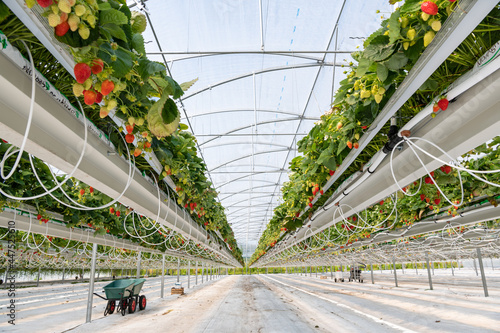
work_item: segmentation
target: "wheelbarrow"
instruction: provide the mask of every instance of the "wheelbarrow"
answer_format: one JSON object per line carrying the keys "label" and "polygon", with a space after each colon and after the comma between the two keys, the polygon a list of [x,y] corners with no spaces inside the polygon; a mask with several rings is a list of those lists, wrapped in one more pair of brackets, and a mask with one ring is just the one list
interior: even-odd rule
{"label": "wheelbarrow", "polygon": [[[146,297],[143,295],[139,296],[140,291],[146,279],[123,279],[121,280],[116,280],[103,287],[106,297],[102,297],[100,294],[94,293],[97,296],[107,301],[108,301],[104,312],[104,316],[114,313],[115,309],[124,316],[128,307],[129,313],[135,313],[137,304],[139,301],[139,307],[142,311],[146,306]],[[116,309],[116,303],[118,300],[118,306]]]}

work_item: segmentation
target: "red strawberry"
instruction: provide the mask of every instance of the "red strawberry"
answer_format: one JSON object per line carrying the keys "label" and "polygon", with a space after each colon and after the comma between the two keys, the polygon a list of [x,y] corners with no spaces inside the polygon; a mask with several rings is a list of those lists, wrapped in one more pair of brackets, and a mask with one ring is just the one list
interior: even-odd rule
{"label": "red strawberry", "polygon": [[434,200],[434,203],[437,205],[439,205],[441,201],[442,200],[438,198]]}
{"label": "red strawberry", "polygon": [[429,207],[430,210],[433,210],[434,208],[431,204]]}
{"label": "red strawberry", "polygon": [[446,98],[443,98],[439,100],[437,104],[438,104],[439,108],[444,111],[445,110],[448,108],[449,102]]}
{"label": "red strawberry", "polygon": [[309,197],[309,199],[308,197],[309,201],[311,201],[312,202],[314,198],[315,197]]}
{"label": "red strawberry", "polygon": [[330,170],[329,172],[330,176],[333,176],[335,172],[336,171]]}
{"label": "red strawberry", "polygon": [[125,134],[125,139],[127,143],[133,143],[134,139],[135,141],[135,136],[132,134],[127,134],[126,136]]}
{"label": "red strawberry", "polygon": [[110,214],[114,214],[115,212],[114,208],[112,206],[109,210]]}
{"label": "red strawberry", "polygon": [[94,191],[93,187],[90,187],[89,190],[89,191],[91,195]]}
{"label": "red strawberry", "polygon": [[135,157],[138,157],[142,152],[143,151],[139,148],[135,148],[134,153],[133,153]]}
{"label": "red strawberry", "polygon": [[114,81],[109,80],[105,80],[101,85],[101,93],[105,96],[112,92],[115,86],[113,82]]}
{"label": "red strawberry", "polygon": [[85,190],[83,189],[80,190],[80,195],[84,196],[83,195],[85,194]]}
{"label": "red strawberry", "polygon": [[132,125],[126,125],[126,129],[129,134],[131,134],[133,132],[134,128],[134,126]]}
{"label": "red strawberry", "polygon": [[121,212],[120,211],[116,211],[116,215],[118,218],[121,214]]}
{"label": "red strawberry", "polygon": [[299,217],[300,216],[300,212],[297,212],[296,215],[296,217]]}
{"label": "red strawberry", "polygon": [[436,15],[438,12],[438,8],[437,4],[431,1],[424,1],[421,6],[421,10],[425,13],[431,15]]}
{"label": "red strawberry", "polygon": [[188,207],[188,203],[187,202],[184,206],[184,208],[187,208]]}
{"label": "red strawberry", "polygon": [[446,172],[444,173],[449,174],[451,171],[451,166],[447,165],[446,164],[443,168],[443,172]]}
{"label": "red strawberry", "polygon": [[351,141],[347,141],[347,145],[349,149],[352,149],[352,145],[353,146]]}
{"label": "red strawberry", "polygon": [[97,92],[96,95],[96,99],[95,103],[99,104],[100,103],[102,102],[103,96],[100,92]]}
{"label": "red strawberry", "polygon": [[433,107],[433,112],[435,112],[439,111],[440,108],[438,104],[434,104]]}
{"label": "red strawberry", "polygon": [[322,190],[320,190],[320,194],[323,195],[324,193],[324,191]]}
{"label": "red strawberry", "polygon": [[86,90],[84,93],[84,103],[89,106],[94,104],[96,100],[97,96],[97,94],[95,91],[91,90]]}
{"label": "red strawberry", "polygon": [[434,178],[435,177],[434,172],[435,171],[431,171],[430,174],[430,176]]}
{"label": "red strawberry", "polygon": [[90,77],[91,73],[91,68],[85,63],[79,63],[75,65],[74,70],[75,77],[77,82],[82,84]]}
{"label": "red strawberry", "polygon": [[383,200],[382,201],[381,200],[379,204],[382,205],[385,203]]}
{"label": "red strawberry", "polygon": [[55,30],[55,34],[58,36],[64,36],[68,31],[70,27],[67,21],[65,21],[61,23],[54,28]]}
{"label": "red strawberry", "polygon": [[358,142],[354,142],[356,143],[353,143],[353,147],[356,149],[360,148],[359,147],[359,143]]}
{"label": "red strawberry", "polygon": [[431,178],[430,177],[426,177],[424,181],[426,184],[432,184],[433,182]]}
{"label": "red strawberry", "polygon": [[92,65],[91,69],[93,74],[98,74],[103,71],[104,64],[102,60],[98,58],[92,61]]}
{"label": "red strawberry", "polygon": [[425,200],[425,196],[426,195],[422,194],[421,193],[420,198],[423,202]]}
{"label": "red strawberry", "polygon": [[37,0],[37,2],[41,7],[45,8],[51,5],[52,5],[53,1],[51,0]]}
{"label": "red strawberry", "polygon": [[42,215],[40,214],[37,215],[37,220],[40,220],[42,217]]}
{"label": "red strawberry", "polygon": [[146,148],[150,148],[151,147],[151,143],[147,141],[144,143],[144,147]]}
{"label": "red strawberry", "polygon": [[367,129],[367,126],[363,126],[360,128],[364,129]]}
{"label": "red strawberry", "polygon": [[312,203],[307,204],[310,205],[308,206],[312,208],[313,206],[313,204]]}

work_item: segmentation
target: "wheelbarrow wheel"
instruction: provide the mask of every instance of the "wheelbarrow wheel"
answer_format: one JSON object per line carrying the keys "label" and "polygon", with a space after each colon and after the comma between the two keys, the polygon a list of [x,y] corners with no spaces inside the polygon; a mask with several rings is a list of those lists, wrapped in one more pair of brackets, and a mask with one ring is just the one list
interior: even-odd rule
{"label": "wheelbarrow wheel", "polygon": [[146,307],[147,302],[146,297],[145,295],[141,295],[139,299],[139,308],[140,310],[144,310]]}
{"label": "wheelbarrow wheel", "polygon": [[121,302],[120,309],[121,307],[121,312],[122,316],[125,316],[125,313],[127,308],[128,302],[127,304],[127,299],[123,299]]}
{"label": "wheelbarrow wheel", "polygon": [[106,308],[104,312],[104,316],[106,316],[108,314],[113,314],[115,310],[115,301],[109,300],[107,304]]}
{"label": "wheelbarrow wheel", "polygon": [[128,306],[129,313],[134,313],[136,310],[136,300],[137,299],[133,298],[129,301],[129,308]]}

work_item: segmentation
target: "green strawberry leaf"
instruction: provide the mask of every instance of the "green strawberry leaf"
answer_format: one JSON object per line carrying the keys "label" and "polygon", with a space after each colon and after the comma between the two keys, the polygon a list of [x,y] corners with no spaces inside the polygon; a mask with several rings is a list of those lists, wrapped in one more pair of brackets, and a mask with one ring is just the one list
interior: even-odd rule
{"label": "green strawberry leaf", "polygon": [[128,19],[126,15],[120,11],[115,9],[107,9],[109,10],[102,11],[100,12],[99,21],[100,24],[103,25],[111,23],[119,25],[126,24],[128,23]]}
{"label": "green strawberry leaf", "polygon": [[406,65],[408,61],[408,58],[403,54],[405,53],[397,53],[392,56],[386,61],[385,60],[385,65],[388,69],[392,71],[396,71],[400,69]]}
{"label": "green strawberry leaf", "polygon": [[131,44],[132,48],[136,50],[137,52],[141,54],[145,54],[146,53],[145,48],[144,39],[141,33],[136,33],[132,35]]}
{"label": "green strawberry leaf", "polygon": [[185,92],[186,91],[193,85],[198,81],[198,78],[195,79],[187,82],[185,82],[180,85],[181,89]]}
{"label": "green strawberry leaf", "polygon": [[127,41],[127,38],[123,30],[117,25],[113,23],[107,23],[109,24],[101,25],[101,30],[103,30],[107,32],[113,37],[119,39],[123,41]]}
{"label": "green strawberry leaf", "polygon": [[165,76],[165,80],[168,82],[168,86],[165,88],[165,92],[172,96],[175,99],[177,99],[183,95],[184,93],[180,85],[174,80],[170,77],[169,76]]}
{"label": "green strawberry leaf", "polygon": [[177,106],[173,100],[169,98],[168,98],[165,103],[162,110],[162,118],[165,124],[169,124],[173,122],[177,117],[179,113]]}
{"label": "green strawberry leaf", "polygon": [[145,58],[140,58],[139,63],[138,72],[142,79],[144,80],[158,72],[162,72],[166,70],[164,65],[160,63],[151,61]]}
{"label": "green strawberry leaf", "polygon": [[388,74],[388,70],[386,66],[385,65],[381,63],[377,63],[377,76],[381,82],[384,82],[387,78]]}

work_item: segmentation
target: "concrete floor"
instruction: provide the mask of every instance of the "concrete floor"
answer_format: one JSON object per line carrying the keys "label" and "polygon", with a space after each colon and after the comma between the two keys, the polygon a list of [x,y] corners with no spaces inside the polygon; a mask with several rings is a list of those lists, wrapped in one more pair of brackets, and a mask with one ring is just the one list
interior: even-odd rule
{"label": "concrete floor", "polygon": [[[480,279],[470,270],[455,271],[454,278],[449,270],[436,270],[434,277],[435,291],[428,290],[426,271],[412,272],[407,270],[405,275],[398,271],[399,288],[394,287],[393,276],[388,272],[375,272],[375,284],[371,284],[369,274],[365,275],[365,283],[335,283],[327,273],[328,280],[313,276],[279,274],[224,277],[201,284],[201,278],[197,287],[187,289],[186,277],[181,278],[186,291],[184,296],[169,295],[169,288],[175,283],[175,277],[166,277],[166,298],[159,299],[160,278],[149,278],[143,289],[149,300],[146,310],[132,314],[103,316],[105,302],[94,296],[93,321],[89,324],[82,324],[85,320],[87,292],[85,284],[65,285],[20,289],[16,299],[18,309],[15,327],[8,325],[5,320],[0,322],[0,331],[17,332],[116,332],[124,330],[134,332],[287,332],[500,332],[500,272],[488,272],[490,298],[483,297]],[[0,297],[0,317],[5,318],[7,297],[3,292]],[[107,282],[95,284],[98,292]],[[194,286],[194,276],[190,285]]]}

